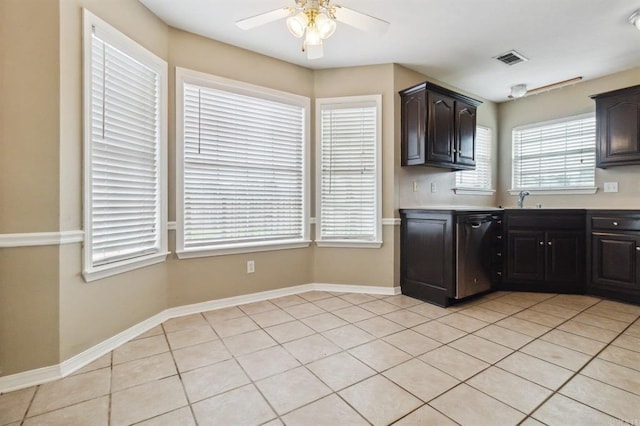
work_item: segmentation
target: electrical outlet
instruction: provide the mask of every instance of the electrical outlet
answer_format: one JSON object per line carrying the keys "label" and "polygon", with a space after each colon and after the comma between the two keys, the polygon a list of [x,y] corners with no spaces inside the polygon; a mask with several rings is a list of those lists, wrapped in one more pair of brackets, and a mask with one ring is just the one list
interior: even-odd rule
{"label": "electrical outlet", "polygon": [[618,182],[605,182],[604,185],[604,192],[610,192],[617,193],[618,191]]}
{"label": "electrical outlet", "polygon": [[255,262],[254,260],[251,260],[247,261],[247,273],[250,274],[254,273],[255,271]]}
{"label": "electrical outlet", "polygon": [[417,181],[413,181],[413,192],[417,192],[418,190],[418,185]]}
{"label": "electrical outlet", "polygon": [[433,181],[430,185],[430,188],[432,193],[436,193],[437,191],[437,184],[434,182]]}

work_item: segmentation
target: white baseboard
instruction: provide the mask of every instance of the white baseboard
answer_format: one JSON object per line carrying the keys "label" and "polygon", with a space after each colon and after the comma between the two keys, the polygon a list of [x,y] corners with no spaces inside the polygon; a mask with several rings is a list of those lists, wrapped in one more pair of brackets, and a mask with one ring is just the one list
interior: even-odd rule
{"label": "white baseboard", "polygon": [[56,365],[5,376],[0,376],[0,394],[26,388],[59,379],[67,376],[80,369],[132,339],[172,318],[266,300],[313,291],[324,291],[350,293],[363,293],[385,295],[395,295],[400,294],[400,287],[390,287],[342,284],[312,283],[265,291],[165,309],[161,312],[86,350]]}
{"label": "white baseboard", "polygon": [[63,377],[60,368],[60,364],[31,370],[11,375],[0,377],[0,394],[33,386],[53,381]]}

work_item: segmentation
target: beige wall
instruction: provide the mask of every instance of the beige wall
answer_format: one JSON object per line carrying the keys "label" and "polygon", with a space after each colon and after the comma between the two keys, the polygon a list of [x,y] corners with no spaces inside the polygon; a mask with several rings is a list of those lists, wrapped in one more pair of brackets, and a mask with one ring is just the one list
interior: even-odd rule
{"label": "beige wall", "polygon": [[[60,128],[59,145],[61,170],[60,181],[60,229],[81,229],[82,215],[82,70],[82,8],[84,7],[163,59],[168,60],[169,31],[166,25],[136,0],[59,0],[60,16],[60,103],[53,108],[60,111]],[[66,359],[165,309],[167,293],[167,281],[166,264],[160,264],[86,284],[81,276],[81,244],[60,246],[59,275],[59,310],[60,360]],[[39,0],[45,3],[55,3],[51,0]]]}
{"label": "beige wall", "polygon": [[[499,109],[500,129],[500,160],[499,167],[501,171],[499,186],[498,202],[506,206],[515,206],[516,196],[509,195],[507,191],[511,187],[512,129],[518,126],[591,112],[595,112],[595,102],[588,96],[608,91],[640,84],[640,67],[631,70],[533,96],[500,104]],[[605,169],[596,169],[596,185],[599,189],[595,195],[533,195],[526,198],[525,205],[534,206],[539,203],[544,207],[631,208],[640,208],[640,185],[638,184],[640,175],[640,166],[624,166]],[[604,182],[619,182],[619,193],[603,193],[602,188]]]}
{"label": "beige wall", "polygon": [[58,355],[59,343],[58,330],[59,300],[57,279],[58,263],[58,247],[28,247],[5,249],[0,248],[0,367],[2,371],[0,376],[51,365],[59,361]]}
{"label": "beige wall", "polygon": [[[58,162],[59,94],[58,10],[56,2],[36,0],[1,0],[0,5],[0,233],[43,232],[58,230],[58,184],[59,166]],[[0,368],[3,375],[49,365],[58,361],[58,297],[57,286],[58,256],[57,247],[0,248]]]}
{"label": "beige wall", "polygon": [[[169,271],[168,284],[168,306],[177,306],[308,283],[312,281],[311,260],[312,250],[301,249],[219,256],[179,260],[173,254],[168,264]],[[308,69],[172,28],[170,32],[169,66],[170,70],[170,109],[169,162],[170,176],[169,184],[170,220],[175,220],[175,118],[175,67],[180,67],[261,86],[309,97],[313,97],[313,72]],[[255,260],[256,271],[252,274],[245,273],[247,260]],[[175,251],[175,236],[173,231],[169,250]]]}
{"label": "beige wall", "polygon": [[[400,97],[396,92],[427,80],[482,101],[477,111],[477,124],[489,127],[492,131],[492,150],[493,158],[496,159],[498,154],[498,108],[496,104],[408,69],[396,64],[394,68],[395,113],[396,168],[395,184],[396,188],[397,208],[423,207],[448,205],[465,206],[496,206],[497,196],[465,195],[458,195],[453,192],[455,185],[455,173],[444,168],[415,166],[409,167],[400,167],[400,139],[401,135],[400,120]],[[496,188],[498,177],[497,161],[493,161],[493,176],[494,188]],[[431,193],[431,183],[436,183],[437,192]],[[417,191],[413,192],[413,181],[417,182]]]}
{"label": "beige wall", "polygon": [[[395,155],[394,132],[394,107],[393,64],[321,70],[315,71],[314,92],[315,98],[322,98],[382,94],[382,217],[387,218],[394,218],[394,173]],[[395,282],[393,265],[394,261],[394,226],[383,226],[383,246],[378,249],[328,248],[314,247],[313,262],[313,282],[362,285],[393,286]]]}
{"label": "beige wall", "polygon": [[58,229],[58,132],[59,124],[58,103],[59,59],[58,10],[56,2],[37,0],[1,0],[0,8],[0,233],[37,232],[54,231]]}

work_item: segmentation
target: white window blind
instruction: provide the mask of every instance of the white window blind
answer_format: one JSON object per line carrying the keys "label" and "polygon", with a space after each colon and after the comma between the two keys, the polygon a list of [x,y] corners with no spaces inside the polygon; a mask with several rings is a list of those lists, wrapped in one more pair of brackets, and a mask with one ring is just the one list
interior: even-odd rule
{"label": "white window blind", "polygon": [[369,242],[379,243],[381,239],[380,196],[380,96],[325,99],[318,100],[319,121],[318,188],[318,207],[317,237],[318,241]]}
{"label": "white window blind", "polygon": [[475,170],[468,170],[456,172],[456,188],[480,189],[491,190],[492,180],[491,145],[492,133],[490,128],[480,126],[476,126],[476,166]]}
{"label": "white window blind", "polygon": [[163,146],[164,142],[162,92],[166,79],[166,64],[155,56],[149,61],[150,52],[136,56],[136,50],[143,49],[137,45],[128,51],[127,44],[132,42],[92,15],[85,15],[90,56],[85,68],[85,103],[86,124],[85,135],[86,194],[85,199],[85,277],[91,277],[94,272],[120,266],[124,262],[166,254],[166,244],[163,229],[166,218],[163,211]]}
{"label": "white window blind", "polygon": [[217,86],[213,83],[205,85],[185,82],[183,86],[182,117],[183,141],[181,235],[179,250],[216,249],[220,250],[301,241],[307,238],[306,221],[306,155],[307,109],[298,101],[292,102],[228,87]]}
{"label": "white window blind", "polygon": [[573,189],[595,187],[595,118],[593,114],[589,114],[555,121],[520,127],[513,130],[513,189]]}

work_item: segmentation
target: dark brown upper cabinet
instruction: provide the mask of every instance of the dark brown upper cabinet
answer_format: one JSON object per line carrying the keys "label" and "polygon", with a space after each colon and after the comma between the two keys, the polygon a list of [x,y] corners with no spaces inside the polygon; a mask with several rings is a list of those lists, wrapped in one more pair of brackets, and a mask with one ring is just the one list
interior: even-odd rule
{"label": "dark brown upper cabinet", "polygon": [[591,96],[596,101],[596,123],[597,129],[596,164],[598,168],[603,168],[626,165],[640,165],[640,85]]}
{"label": "dark brown upper cabinet", "polygon": [[463,95],[428,82],[425,82],[401,91],[401,138],[402,166],[410,166],[417,165],[443,167],[455,170],[475,169],[476,111],[481,102]]}

